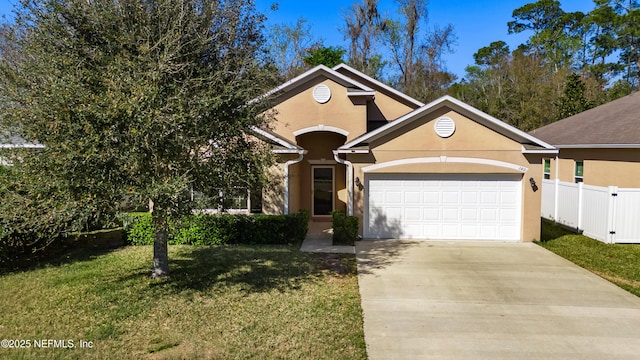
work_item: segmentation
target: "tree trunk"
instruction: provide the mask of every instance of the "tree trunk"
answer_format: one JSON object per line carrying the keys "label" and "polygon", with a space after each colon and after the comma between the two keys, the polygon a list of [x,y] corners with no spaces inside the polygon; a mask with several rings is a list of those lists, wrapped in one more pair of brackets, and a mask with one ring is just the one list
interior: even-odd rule
{"label": "tree trunk", "polygon": [[157,213],[152,213],[154,229],[154,246],[153,265],[151,275],[152,278],[157,278],[167,276],[170,274],[168,255],[168,240],[167,221],[166,217]]}
{"label": "tree trunk", "polygon": [[168,276],[170,272],[168,260],[167,234],[166,230],[160,230],[155,233],[154,238],[154,247],[153,266],[151,274],[151,278],[157,278],[161,277]]}

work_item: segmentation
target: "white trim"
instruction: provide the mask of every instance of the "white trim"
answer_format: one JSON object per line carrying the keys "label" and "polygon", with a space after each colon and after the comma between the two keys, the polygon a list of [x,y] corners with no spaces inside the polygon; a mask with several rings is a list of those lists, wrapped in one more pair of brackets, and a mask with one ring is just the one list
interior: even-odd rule
{"label": "white trim", "polygon": [[573,144],[569,145],[553,145],[559,149],[566,148],[570,149],[573,148],[599,148],[622,149],[629,149],[640,148],[640,144]]}
{"label": "white trim", "polygon": [[375,92],[375,90],[360,83],[324,65],[319,65],[296,77],[269,91],[263,95],[249,101],[250,104],[281,91],[286,91],[306,79],[311,77],[317,73],[325,73],[328,78],[337,82],[344,86],[347,84],[367,92]]}
{"label": "white trim", "polygon": [[543,147],[554,151],[554,147],[516,128],[448,95],[442,97],[379,128],[363,135],[340,147],[340,149],[346,149],[357,145],[363,142],[369,142],[389,133],[397,128],[401,128],[406,123],[410,123],[424,113],[427,113],[445,105],[451,105],[453,110],[464,110],[488,122],[489,128],[503,130],[521,142],[528,141]]}
{"label": "white trim", "polygon": [[307,150],[295,149],[271,149],[272,153],[279,154],[302,154],[300,153],[306,154],[307,152]]}
{"label": "white trim", "polygon": [[341,154],[366,154],[370,153],[370,150],[368,149],[337,149],[339,150],[334,150]]}
{"label": "white trim", "polygon": [[340,69],[344,69],[375,84],[377,86],[402,98],[414,104],[419,107],[424,106],[424,103],[421,102],[393,88],[365,74],[343,63],[333,67],[332,70],[336,71]]}
{"label": "white trim", "polygon": [[312,165],[311,168],[311,216],[316,217],[330,217],[331,213],[327,215],[319,215],[315,214],[315,177],[314,170],[320,168],[328,168],[332,170],[332,191],[331,206],[332,212],[335,208],[336,186],[335,176],[336,174],[336,165]]}
{"label": "white trim", "polygon": [[324,124],[320,124],[318,125],[301,129],[295,131],[292,133],[296,136],[312,132],[331,132],[340,134],[344,136],[348,136],[349,132],[343,129],[337,128],[337,127],[322,125]]}
{"label": "white trim", "polygon": [[433,157],[411,158],[390,161],[372,165],[362,168],[363,173],[369,172],[390,167],[401,165],[428,164],[426,163],[463,163],[495,166],[517,171],[521,173],[527,172],[529,168],[519,165],[500,161],[491,159],[477,158],[455,157],[439,156],[441,157]]}
{"label": "white trim", "polygon": [[557,149],[526,149],[523,145],[522,147],[522,153],[525,154],[558,154],[559,150]]}
{"label": "white trim", "polygon": [[299,150],[301,149],[292,144],[272,134],[257,127],[253,126],[252,125],[251,130],[277,143],[282,146],[287,147],[285,148],[295,150]]}

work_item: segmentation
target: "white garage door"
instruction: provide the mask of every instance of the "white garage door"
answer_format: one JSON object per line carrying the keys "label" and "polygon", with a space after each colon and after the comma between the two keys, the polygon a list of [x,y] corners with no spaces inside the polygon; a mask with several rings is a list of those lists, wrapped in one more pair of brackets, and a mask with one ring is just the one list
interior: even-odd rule
{"label": "white garage door", "polygon": [[521,175],[471,174],[367,174],[365,178],[366,188],[364,237],[369,238],[439,239],[502,240],[520,240],[521,214]]}

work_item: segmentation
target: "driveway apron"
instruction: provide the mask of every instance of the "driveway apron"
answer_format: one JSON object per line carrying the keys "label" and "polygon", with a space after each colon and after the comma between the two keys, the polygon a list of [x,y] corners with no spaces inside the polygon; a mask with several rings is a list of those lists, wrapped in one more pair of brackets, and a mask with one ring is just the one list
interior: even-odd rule
{"label": "driveway apron", "polygon": [[640,359],[640,299],[599,277],[532,243],[417,241],[381,240],[358,242],[356,246],[359,283],[364,315],[364,329],[369,359]]}

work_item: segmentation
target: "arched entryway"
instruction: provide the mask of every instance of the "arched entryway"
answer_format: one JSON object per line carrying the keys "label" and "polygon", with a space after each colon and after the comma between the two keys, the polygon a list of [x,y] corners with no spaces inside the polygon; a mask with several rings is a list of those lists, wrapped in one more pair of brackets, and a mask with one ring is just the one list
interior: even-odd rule
{"label": "arched entryway", "polygon": [[296,136],[297,145],[308,151],[303,160],[292,169],[297,173],[299,182],[297,185],[299,193],[297,208],[308,210],[314,220],[330,219],[332,210],[346,210],[347,199],[346,171],[345,166],[334,160],[333,151],[343,145],[347,137],[338,133],[323,131],[313,131]]}

